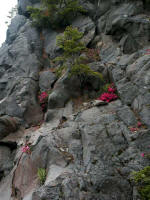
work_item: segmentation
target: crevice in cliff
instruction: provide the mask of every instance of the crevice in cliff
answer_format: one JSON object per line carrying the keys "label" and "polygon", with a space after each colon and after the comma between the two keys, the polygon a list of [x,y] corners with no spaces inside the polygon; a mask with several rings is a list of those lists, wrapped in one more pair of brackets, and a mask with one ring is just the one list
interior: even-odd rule
{"label": "crevice in cliff", "polygon": [[18,149],[17,148],[17,143],[15,142],[6,142],[0,141],[0,146],[5,146],[11,149],[11,151]]}

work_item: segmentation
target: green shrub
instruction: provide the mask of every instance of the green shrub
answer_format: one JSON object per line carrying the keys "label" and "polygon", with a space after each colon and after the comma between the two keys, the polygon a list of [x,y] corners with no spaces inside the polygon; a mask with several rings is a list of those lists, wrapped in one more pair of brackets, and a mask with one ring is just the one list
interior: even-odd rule
{"label": "green shrub", "polygon": [[141,196],[142,200],[150,200],[150,166],[145,167],[144,169],[137,172],[133,172],[132,174],[132,178],[131,179],[136,183],[138,191]]}
{"label": "green shrub", "polygon": [[28,7],[28,10],[30,14],[34,25],[39,28],[46,28],[51,27],[56,28],[60,26],[65,26],[70,25],[72,21],[78,14],[79,13],[84,13],[86,12],[79,4],[78,0],[41,0],[41,8],[38,8]]}
{"label": "green shrub", "polygon": [[56,73],[57,78],[60,78],[65,70],[66,70],[66,65],[65,67],[64,65],[56,69],[55,73]]}
{"label": "green shrub", "polygon": [[57,37],[57,44],[64,52],[62,57],[66,62],[67,58],[70,62],[74,63],[77,58],[78,58],[82,51],[86,49],[85,45],[81,42],[82,36],[83,38],[83,33],[78,31],[78,29],[76,28],[71,27],[73,26],[69,26],[65,28],[64,35],[58,36]]}
{"label": "green shrub", "polygon": [[70,73],[70,76],[75,75],[77,75],[81,83],[82,82],[83,84],[87,82],[89,77],[93,76],[98,78],[102,80],[103,80],[103,78],[102,74],[94,71],[87,65],[78,63],[77,63],[73,65]]}
{"label": "green shrub", "polygon": [[32,24],[38,28],[48,28],[50,23],[50,18],[44,14],[44,11],[40,8],[41,9],[37,8],[34,8],[29,6],[28,9],[29,12],[32,19]]}
{"label": "green shrub", "polygon": [[60,36],[57,37],[57,44],[63,51],[63,55],[60,57],[58,57],[54,60],[60,60],[64,62],[66,64],[64,64],[69,71],[70,76],[74,75],[78,76],[81,83],[85,84],[86,80],[90,77],[92,76],[100,78],[102,81],[102,76],[100,73],[96,72],[95,72],[87,65],[82,63],[83,59],[80,56],[81,53],[86,50],[86,46],[81,42],[82,36],[83,38],[83,33],[78,31],[78,29],[71,26],[68,26],[64,32],[64,34]]}
{"label": "green shrub", "polygon": [[46,169],[42,168],[38,168],[38,170],[37,174],[40,181],[40,184],[43,185],[46,179]]}

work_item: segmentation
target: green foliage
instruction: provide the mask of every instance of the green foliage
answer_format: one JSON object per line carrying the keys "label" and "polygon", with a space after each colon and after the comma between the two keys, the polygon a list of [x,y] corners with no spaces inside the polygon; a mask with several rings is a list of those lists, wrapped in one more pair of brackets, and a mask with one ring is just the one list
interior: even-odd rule
{"label": "green foliage", "polygon": [[66,5],[63,9],[62,8],[59,12],[60,17],[63,19],[64,20],[62,20],[64,24],[69,25],[71,24],[72,20],[76,17],[79,12],[82,13],[86,13],[86,11],[82,8],[84,7],[80,6],[78,0],[68,0],[66,1]]}
{"label": "green foliage", "polygon": [[67,58],[68,60],[70,57],[73,62],[75,58],[79,56],[82,51],[86,49],[85,45],[80,41],[82,39],[83,35],[83,33],[79,32],[77,28],[73,28],[72,26],[68,26],[65,30],[64,35],[60,36],[57,37],[57,45],[64,50],[63,57],[65,59]]}
{"label": "green foliage", "polygon": [[46,179],[46,169],[42,168],[38,168],[38,170],[37,174],[40,181],[40,184],[43,185]]}
{"label": "green foliage", "polygon": [[29,12],[32,19],[32,24],[38,28],[48,28],[50,23],[50,18],[47,16],[46,15],[42,9],[41,8],[39,9],[40,8],[35,8],[28,6],[28,12]]}
{"label": "green foliage", "polygon": [[71,26],[68,26],[65,31],[63,35],[57,37],[57,45],[63,50],[63,54],[62,56],[55,59],[56,60],[60,60],[64,62],[66,64],[64,64],[69,70],[70,77],[74,75],[78,76],[81,83],[81,84],[85,84],[89,77],[93,76],[98,78],[102,80],[102,74],[95,72],[87,65],[82,63],[83,61],[82,57],[80,57],[80,54],[84,51],[86,50],[85,44],[81,42],[82,36],[83,38],[83,33],[78,31],[78,29]]}
{"label": "green foliage", "polygon": [[141,196],[142,200],[150,200],[150,166],[145,167],[144,169],[137,172],[133,172],[132,175],[131,179],[137,184],[138,191]]}
{"label": "green foliage", "polygon": [[103,92],[107,92],[109,87],[110,87],[110,83],[108,83],[104,85],[103,88]]}
{"label": "green foliage", "polygon": [[46,28],[51,27],[55,28],[59,26],[65,26],[70,25],[72,20],[79,14],[77,13],[84,13],[85,11],[79,4],[78,0],[41,0],[41,4],[42,4],[41,8],[38,8],[28,7],[28,10],[31,15],[31,17],[33,21],[33,25],[37,26],[39,28]]}
{"label": "green foliage", "polygon": [[72,66],[71,73],[70,71],[71,76],[74,75],[78,75],[82,80],[84,76],[85,80],[88,76],[93,76],[98,78],[102,80],[103,80],[103,77],[101,73],[95,72],[87,65],[83,64],[80,64],[76,63],[76,64]]}
{"label": "green foliage", "polygon": [[57,78],[60,78],[62,75],[64,70],[66,70],[66,65],[65,67],[64,65],[56,69],[55,73],[56,73]]}

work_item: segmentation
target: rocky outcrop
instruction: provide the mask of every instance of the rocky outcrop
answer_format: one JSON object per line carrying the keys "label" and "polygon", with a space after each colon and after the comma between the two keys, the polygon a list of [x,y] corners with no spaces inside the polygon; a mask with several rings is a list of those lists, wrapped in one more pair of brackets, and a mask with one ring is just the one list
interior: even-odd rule
{"label": "rocky outcrop", "polygon": [[[0,99],[1,99],[0,106],[0,114],[2,115],[6,114],[7,115],[17,117],[21,119],[25,119],[26,122],[31,124],[36,123],[42,119],[42,112],[39,105],[37,99],[38,87],[38,74],[40,67],[40,62],[39,57],[41,50],[41,43],[39,40],[39,35],[35,28],[31,28],[31,23],[22,16],[16,16],[14,19],[15,21],[19,19],[24,20],[23,22],[22,21],[18,22],[18,25],[14,26],[13,25],[14,22],[9,26],[6,42],[8,41],[8,44],[6,43],[3,45],[0,51],[1,80],[0,81],[1,92]],[[30,115],[32,115],[33,111],[37,114],[33,116],[32,122],[28,119]],[[25,26],[19,27],[22,23],[26,23],[23,25]],[[11,26],[13,26],[12,30]]]}
{"label": "rocky outcrop", "polygon": [[[83,41],[88,48],[98,48],[100,52],[100,59],[89,61],[89,65],[94,71],[99,72],[103,75],[104,81],[90,78],[86,87],[81,87],[81,82],[77,76],[69,77],[66,70],[60,77],[56,76],[56,70],[53,59],[62,53],[61,49],[56,46],[56,36],[62,34],[62,30],[45,29],[40,32],[32,26],[27,9],[27,5],[39,6],[39,0],[18,0],[19,13],[13,20],[7,31],[7,38],[0,50],[0,166],[0,200],[59,200],[121,200],[140,199],[136,186],[130,181],[131,171],[137,171],[150,164],[149,158],[150,108],[150,33],[150,22],[145,3],[141,0],[134,1],[130,0],[79,1],[87,11],[86,16],[78,16],[71,24],[84,33]],[[109,82],[115,84],[118,100],[109,103],[97,101],[89,101],[97,98],[102,92],[104,84]],[[38,92],[49,91],[47,111],[44,116],[38,100]],[[46,170],[46,178],[41,186],[37,172],[40,167]],[[25,145],[29,145],[29,152],[23,153],[21,149]],[[44,119],[46,123],[40,123]],[[20,125],[25,127],[20,129]]]}

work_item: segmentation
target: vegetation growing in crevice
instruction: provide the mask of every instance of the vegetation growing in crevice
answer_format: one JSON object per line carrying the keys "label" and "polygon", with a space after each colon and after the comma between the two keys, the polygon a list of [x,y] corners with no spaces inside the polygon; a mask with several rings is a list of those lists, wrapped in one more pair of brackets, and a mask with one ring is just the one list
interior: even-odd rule
{"label": "vegetation growing in crevice", "polygon": [[131,178],[137,186],[138,191],[141,196],[142,200],[150,200],[150,166],[146,166],[145,168],[137,172],[132,172],[132,178]]}
{"label": "vegetation growing in crevice", "polygon": [[55,70],[55,75],[56,73],[57,78],[60,78],[62,75],[65,70],[66,72],[66,66],[62,65],[63,66],[59,67]]}
{"label": "vegetation growing in crevice", "polygon": [[41,185],[43,185],[45,183],[46,177],[46,169],[42,168],[38,168],[38,169],[37,173],[38,177],[39,180]]}
{"label": "vegetation growing in crevice", "polygon": [[68,26],[65,30],[63,35],[57,37],[57,44],[63,51],[63,52],[62,56],[56,58],[55,61],[59,61],[63,62],[63,67],[64,65],[67,69],[70,77],[74,75],[74,76],[78,76],[79,79],[81,83],[81,85],[83,85],[87,82],[88,78],[92,76],[93,77],[99,78],[102,82],[103,80],[102,74],[94,71],[86,64],[84,64],[83,59],[83,58],[79,56],[81,55],[84,50],[85,52],[87,48],[86,47],[81,41],[82,37],[83,37],[83,33],[78,31],[78,29],[71,26]]}
{"label": "vegetation growing in crevice", "polygon": [[54,28],[66,26],[70,25],[73,19],[80,13],[85,13],[86,11],[80,5],[78,0],[41,0],[41,7],[39,8],[28,7],[28,10],[32,19],[34,25],[39,28],[47,28],[52,27]]}
{"label": "vegetation growing in crevice", "polygon": [[41,92],[38,97],[39,99],[40,105],[42,109],[43,112],[46,112],[48,103],[48,97],[50,93],[50,90],[49,92],[43,91],[45,92]]}

